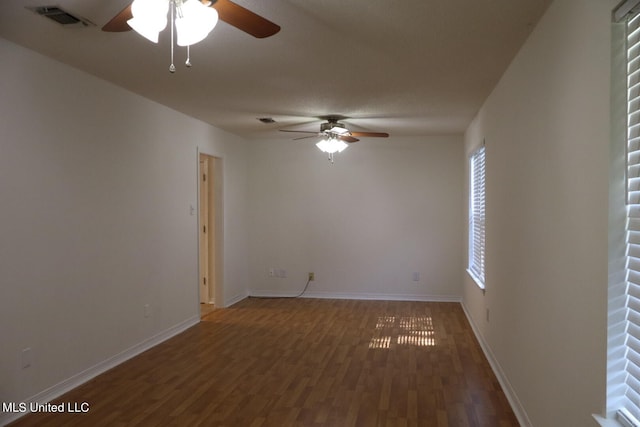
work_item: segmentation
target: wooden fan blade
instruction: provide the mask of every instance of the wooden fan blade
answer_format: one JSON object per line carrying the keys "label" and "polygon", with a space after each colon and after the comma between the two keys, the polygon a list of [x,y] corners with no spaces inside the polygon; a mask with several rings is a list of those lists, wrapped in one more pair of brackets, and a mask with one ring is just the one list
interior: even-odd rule
{"label": "wooden fan blade", "polygon": [[360,137],[389,137],[389,133],[373,132],[351,132],[349,133],[353,136]]}
{"label": "wooden fan blade", "polygon": [[131,10],[131,4],[130,4],[127,6],[102,27],[102,31],[109,32],[122,32],[131,30],[131,27],[126,22],[133,17]]}
{"label": "wooden fan blade", "polygon": [[304,131],[288,130],[280,129],[281,132],[288,132],[299,133],[303,133],[318,134],[318,132]]}
{"label": "wooden fan blade", "polygon": [[299,140],[303,139],[314,138],[318,137],[317,133],[316,135],[303,136],[301,137],[295,138],[292,140]]}
{"label": "wooden fan blade", "polygon": [[351,136],[345,135],[341,135],[337,137],[337,138],[345,142],[350,143],[356,142],[360,140]]}
{"label": "wooden fan blade", "polygon": [[219,19],[257,38],[265,38],[274,35],[280,31],[281,27],[247,9],[234,3],[229,0],[216,0],[212,6],[218,11]]}

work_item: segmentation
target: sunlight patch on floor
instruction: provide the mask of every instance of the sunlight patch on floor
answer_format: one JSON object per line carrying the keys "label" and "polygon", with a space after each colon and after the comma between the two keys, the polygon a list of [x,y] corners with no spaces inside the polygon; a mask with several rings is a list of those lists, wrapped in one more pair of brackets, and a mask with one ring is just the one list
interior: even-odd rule
{"label": "sunlight patch on floor", "polygon": [[377,319],[374,335],[371,339],[369,345],[369,349],[389,349],[393,345],[423,347],[436,345],[432,318],[429,316],[382,316]]}

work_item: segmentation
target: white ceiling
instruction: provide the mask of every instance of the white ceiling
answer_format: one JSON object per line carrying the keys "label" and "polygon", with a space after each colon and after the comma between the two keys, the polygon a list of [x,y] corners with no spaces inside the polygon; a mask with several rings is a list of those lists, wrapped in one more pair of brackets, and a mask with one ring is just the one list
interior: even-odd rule
{"label": "white ceiling", "polygon": [[[297,135],[281,133],[278,129],[318,131],[318,116],[337,114],[345,116],[351,130],[388,132],[393,136],[460,133],[464,131],[550,2],[544,0],[234,0],[238,4],[280,25],[282,30],[271,38],[257,39],[223,22],[219,23],[207,39],[191,48],[192,69],[184,68],[185,49],[176,48],[176,74],[168,73],[170,46],[167,29],[156,46],[134,32],[104,33],[100,28],[131,1],[127,0],[1,0],[0,5],[0,36],[82,70],[215,126],[248,138],[276,138],[290,139]],[[56,5],[97,25],[92,27],[70,29],[35,14],[25,7]],[[258,117],[272,117],[277,123],[266,125],[258,122]]]}

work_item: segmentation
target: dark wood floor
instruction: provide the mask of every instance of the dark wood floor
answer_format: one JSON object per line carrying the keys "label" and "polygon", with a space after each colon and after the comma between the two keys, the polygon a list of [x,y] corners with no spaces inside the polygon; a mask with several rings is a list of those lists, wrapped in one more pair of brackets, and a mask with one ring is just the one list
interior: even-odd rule
{"label": "dark wood floor", "polygon": [[227,309],[217,309],[206,316],[200,324],[113,369],[63,396],[57,402],[90,403],[90,411],[84,414],[30,414],[17,421],[14,426],[227,426],[231,427],[290,426],[518,426],[517,421],[472,332],[460,305],[456,303],[440,303],[299,299],[259,299],[249,298]]}

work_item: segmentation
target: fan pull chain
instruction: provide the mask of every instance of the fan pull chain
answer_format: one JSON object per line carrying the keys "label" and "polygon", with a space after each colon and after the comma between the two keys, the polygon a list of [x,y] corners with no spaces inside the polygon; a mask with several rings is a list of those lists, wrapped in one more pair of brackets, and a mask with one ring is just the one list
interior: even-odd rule
{"label": "fan pull chain", "polygon": [[190,68],[192,65],[190,61],[190,47],[191,46],[187,45],[187,58],[185,63],[186,67]]}
{"label": "fan pull chain", "polygon": [[169,68],[170,73],[175,73],[176,69],[174,63],[174,31],[175,21],[174,17],[175,11],[175,4],[172,0],[170,3],[171,15],[171,64]]}

